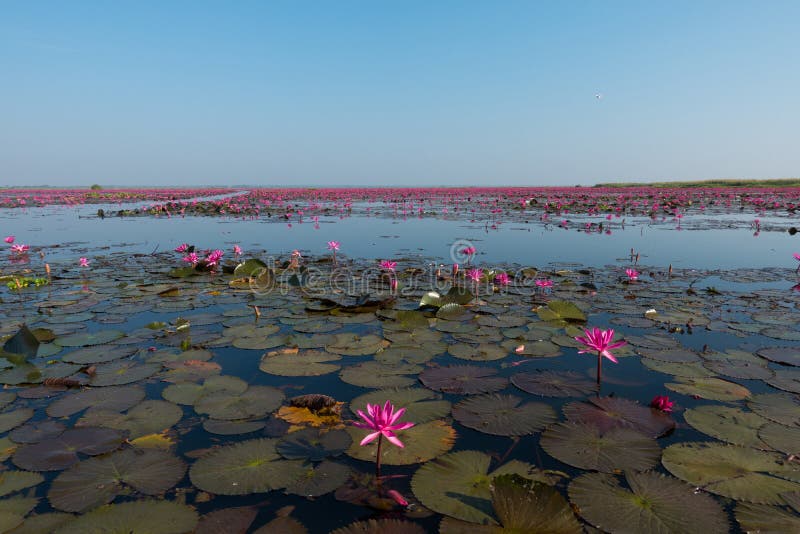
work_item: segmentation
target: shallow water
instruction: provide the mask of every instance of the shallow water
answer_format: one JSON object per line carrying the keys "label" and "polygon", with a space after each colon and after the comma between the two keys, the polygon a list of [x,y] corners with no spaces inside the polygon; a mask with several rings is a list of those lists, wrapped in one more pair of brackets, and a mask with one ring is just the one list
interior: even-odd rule
{"label": "shallow water", "polygon": [[[129,489],[101,502],[137,502],[149,495],[188,505],[199,516],[243,506],[255,507],[250,533],[286,512],[312,532],[327,532],[365,518],[406,520],[432,532],[451,511],[429,495],[422,467],[459,451],[477,450],[493,456],[490,469],[515,461],[559,472],[554,488],[578,508],[570,484],[589,473],[649,469],[685,479],[687,495],[699,485],[667,458],[686,442],[744,445],[753,459],[770,447],[769,458],[790,469],[778,477],[789,491],[800,491],[800,468],[785,458],[792,452],[774,442],[744,443],[737,433],[704,434],[717,426],[689,424],[684,415],[703,406],[764,416],[760,428],[779,422],[788,434],[800,428],[799,380],[794,358],[784,365],[757,352],[767,347],[798,347],[795,239],[785,231],[793,223],[789,217],[761,217],[761,231],[755,236],[750,214],[687,215],[680,220],[612,219],[597,216],[571,215],[566,229],[532,216],[529,222],[461,219],[457,215],[404,217],[376,204],[367,216],[361,205],[355,216],[330,215],[288,223],[276,217],[94,217],[99,206],[1,209],[2,232],[33,248],[23,261],[11,254],[2,256],[3,274],[27,269],[42,277],[45,261],[52,266],[53,283],[40,289],[3,290],[2,335],[14,334],[21,323],[53,331],[56,339],[30,360],[43,375],[18,376],[11,365],[0,377],[14,395],[3,414],[33,409],[29,423],[57,421],[71,427],[89,423],[150,436],[161,434],[172,441],[163,454],[183,460],[190,472],[151,492]],[[416,434],[414,429],[397,432],[410,448],[434,455],[419,461],[384,462],[385,484],[412,502],[408,509],[382,500],[386,512],[345,497],[340,484],[313,498],[282,491],[286,485],[225,496],[196,466],[238,442],[287,439],[288,424],[275,415],[278,407],[256,410],[245,420],[267,426],[238,434],[211,433],[202,425],[236,419],[193,403],[180,404],[180,418],[142,432],[122,415],[79,411],[64,418],[48,414],[48,407],[77,391],[55,392],[53,399],[25,399],[23,393],[47,376],[67,377],[101,391],[107,381],[143,388],[148,400],[168,401],[175,382],[198,383],[216,374],[241,378],[251,388],[262,386],[280,394],[279,406],[287,407],[289,397],[319,392],[344,403],[341,416],[356,442],[332,460],[353,472],[373,473],[374,464],[359,458],[358,440],[365,434],[347,424],[364,405],[350,406],[351,400],[395,381],[453,405],[432,420],[443,434]],[[425,379],[426,373],[450,366],[479,366],[507,378],[546,371],[578,373],[583,382],[594,383],[596,360],[571,339],[585,326],[616,329],[629,345],[618,350],[619,364],[604,360],[602,388],[566,397],[541,396],[507,384],[494,393],[551,407],[552,419],[518,433],[500,425],[503,436],[480,431],[451,409],[492,389],[466,395],[438,389]],[[546,443],[567,419],[563,407],[587,406],[590,399],[628,399],[645,409],[656,394],[673,399],[675,430],[644,439],[659,452],[636,464],[610,451],[611,466],[581,466]],[[230,259],[232,244],[240,244],[247,258],[274,259],[277,286],[269,293],[251,279],[243,288],[229,287],[232,275],[203,273],[192,278],[170,278],[169,271],[185,265],[172,249],[184,241],[203,249],[221,248]],[[405,326],[396,310],[414,310],[433,284],[446,291],[453,283],[477,290],[466,279],[449,280],[450,264],[467,260],[459,250],[470,244],[478,249],[472,264],[486,270],[474,298],[458,317],[447,319],[425,310],[428,326]],[[327,283],[333,267],[325,243],[341,241],[338,276],[353,276],[356,292],[387,298],[391,292],[375,269],[377,259],[396,259],[399,291],[396,301],[355,313]],[[42,472],[45,479],[13,495],[39,499],[18,518],[31,526],[56,510],[75,512],[94,522],[93,505],[78,509],[52,493],[66,474],[97,461],[81,453],[78,464]],[[730,494],[732,490],[708,489],[704,514],[727,520],[732,531],[740,529],[736,517],[746,512],[799,515],[773,494]],[[303,335],[328,333],[340,338],[318,338],[296,356],[315,351],[332,358],[333,372],[312,376],[284,376],[259,369],[271,351],[290,351]],[[124,335],[99,344],[109,350],[130,346],[137,351],[106,363],[98,356],[93,375],[84,366],[57,368],[86,343],[64,339],[83,332],[121,331]],[[129,383],[115,377],[128,373],[112,366],[126,362],[141,370],[166,351],[179,360],[183,349],[205,349],[216,369],[198,364],[162,364]],[[390,376],[384,362],[355,379],[348,370],[380,359],[394,347],[430,353],[399,361],[408,371]],[[295,287],[280,267],[296,248],[319,287]],[[589,321],[547,322],[539,310],[554,302],[574,302]],[[38,470],[24,461],[23,444],[8,440],[7,470]],[[513,284],[493,290],[489,269],[509,268]],[[766,395],[778,395],[791,406],[776,414],[760,406]],[[487,490],[468,505],[494,518]],[[683,384],[689,376],[721,379],[712,386]],[[357,343],[371,334],[384,341],[359,353]],[[633,266],[643,273],[637,282],[625,284],[625,269]],[[536,291],[532,279],[553,279],[554,289]],[[63,518],[64,533],[88,525]],[[598,516],[585,511],[581,521],[599,525]],[[95,459],[118,455],[131,445],[122,446]],[[77,267],[78,256],[90,258],[90,268]],[[431,263],[448,265],[436,279]],[[341,302],[320,306],[319,295]],[[372,376],[385,372],[387,377],[373,383]],[[150,445],[139,442],[133,450],[147,450]],[[297,462],[269,458],[262,462]],[[250,326],[264,329],[248,335]]]}

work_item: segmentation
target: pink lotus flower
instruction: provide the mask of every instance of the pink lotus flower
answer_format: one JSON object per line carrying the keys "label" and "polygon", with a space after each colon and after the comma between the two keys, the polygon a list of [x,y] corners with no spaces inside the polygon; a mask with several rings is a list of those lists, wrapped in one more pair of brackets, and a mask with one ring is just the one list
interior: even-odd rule
{"label": "pink lotus flower", "polygon": [[195,265],[199,262],[199,258],[197,254],[198,253],[192,252],[182,258],[183,261]]}
{"label": "pink lotus flower", "polygon": [[458,274],[459,270],[459,265],[458,263],[454,263],[452,267],[452,275],[454,276]]}
{"label": "pink lotus flower", "polygon": [[628,277],[629,281],[637,281],[640,273],[634,269],[630,268],[627,268],[625,272]]}
{"label": "pink lotus flower", "polygon": [[365,422],[353,422],[354,426],[374,431],[367,435],[359,444],[363,446],[371,442],[377,438],[385,437],[393,444],[404,449],[404,445],[397,437],[395,432],[413,427],[414,423],[410,422],[396,423],[405,413],[406,409],[402,408],[396,411],[391,403],[388,399],[384,406],[367,404],[367,414],[360,410],[356,412]]}
{"label": "pink lotus flower", "polygon": [[174,251],[177,252],[181,253],[185,252],[189,249],[190,245],[187,243],[182,243],[182,244],[175,248]]}
{"label": "pink lotus flower", "polygon": [[339,250],[340,248],[340,242],[336,241],[329,241],[328,243],[327,241],[327,246],[328,250],[334,251],[334,252]]}
{"label": "pink lotus flower", "polygon": [[501,272],[496,275],[494,279],[495,283],[500,284],[498,285],[504,286],[509,285],[510,281],[510,279],[507,273],[503,272]]}
{"label": "pink lotus flower", "polygon": [[470,256],[474,255],[476,252],[476,248],[472,246],[467,246],[469,247],[462,248],[460,252],[465,255]]}
{"label": "pink lotus flower", "polygon": [[222,250],[217,249],[212,252],[208,253],[205,259],[205,263],[210,267],[213,267],[217,265],[224,254]]}
{"label": "pink lotus flower", "polygon": [[480,269],[474,268],[476,269],[469,269],[466,274],[468,278],[475,282],[479,282],[481,278],[483,273],[481,269]]}
{"label": "pink lotus flower", "polygon": [[89,265],[90,261],[85,257],[80,257],[79,259],[79,263],[80,267],[89,267]]}
{"label": "pink lotus flower", "polygon": [[234,245],[233,248],[234,255],[236,255],[237,256],[242,254],[242,250],[240,246],[238,245]]}
{"label": "pink lotus flower", "polygon": [[656,395],[652,400],[650,404],[651,408],[657,409],[666,412],[671,412],[675,402],[669,400],[669,396]]}
{"label": "pink lotus flower", "polygon": [[11,235],[8,236],[4,238],[4,240],[6,243],[11,244],[14,242],[15,238],[15,236]]}
{"label": "pink lotus flower", "polygon": [[603,356],[615,363],[619,362],[609,350],[618,348],[627,344],[627,342],[622,341],[611,343],[614,336],[614,329],[604,331],[596,327],[591,330],[584,330],[585,336],[576,336],[574,339],[589,348],[580,350],[579,353],[584,353],[597,352],[598,356]]}
{"label": "pink lotus flower", "polygon": [[24,254],[28,252],[30,248],[29,245],[25,244],[17,244],[11,246],[11,250],[13,253],[20,254]]}
{"label": "pink lotus flower", "polygon": [[394,271],[396,267],[397,263],[397,262],[392,261],[388,260],[382,260],[380,263],[380,267],[383,269],[390,271]]}
{"label": "pink lotus flower", "polygon": [[794,253],[793,255],[794,259],[798,260],[799,262],[800,260],[800,253]]}
{"label": "pink lotus flower", "polygon": [[548,279],[538,279],[536,280],[535,281],[535,285],[540,288],[549,288],[553,286],[554,284],[552,280]]}

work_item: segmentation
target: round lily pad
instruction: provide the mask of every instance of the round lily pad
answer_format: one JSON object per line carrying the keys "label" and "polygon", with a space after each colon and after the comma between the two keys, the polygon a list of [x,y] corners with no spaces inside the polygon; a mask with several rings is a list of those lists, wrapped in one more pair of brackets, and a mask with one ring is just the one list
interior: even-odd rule
{"label": "round lily pad", "polygon": [[332,353],[347,356],[363,356],[375,354],[388,343],[379,336],[372,334],[361,336],[353,334],[337,334],[332,343],[326,346],[326,351]]}
{"label": "round lily pad", "polygon": [[640,348],[637,352],[644,357],[653,359],[664,362],[677,363],[686,363],[699,362],[700,358],[696,353],[690,350],[682,348],[678,348],[662,350],[656,350]]}
{"label": "round lily pad", "polygon": [[779,504],[783,502],[779,494],[800,490],[800,466],[785,462],[781,454],[768,452],[732,445],[717,443],[690,442],[671,445],[664,450],[662,461],[663,466],[674,475],[709,492],[737,500],[763,504]]}
{"label": "round lily pad", "polygon": [[751,410],[769,420],[788,426],[800,426],[800,400],[795,396],[782,393],[775,394],[763,394],[755,395],[749,399],[747,403]]}
{"label": "round lily pad", "polygon": [[244,393],[248,387],[248,383],[236,376],[222,375],[208,377],[202,384],[186,383],[173,384],[165,388],[162,392],[162,396],[167,400],[176,404],[188,405],[192,405],[201,398],[216,393],[226,393],[237,395]]}
{"label": "round lily pad", "polygon": [[84,365],[108,362],[133,355],[137,351],[137,347],[113,345],[96,345],[88,347],[81,348],[65,354],[61,357],[62,361]]}
{"label": "round lily pad", "polygon": [[694,428],[708,435],[730,443],[756,448],[767,449],[767,445],[760,439],[758,434],[759,428],[769,421],[752,412],[745,412],[738,408],[716,405],[706,405],[695,408],[689,409],[684,412],[684,418]]}
{"label": "round lily pad", "polygon": [[580,373],[569,371],[552,371],[541,370],[531,373],[517,373],[511,377],[511,382],[521,390],[532,394],[553,397],[582,397],[595,392],[597,388],[595,382]]}
{"label": "round lily pad", "polygon": [[325,460],[315,466],[307,465],[298,477],[286,486],[285,491],[290,494],[300,495],[309,498],[317,497],[332,492],[344,484],[350,476],[350,468],[343,464],[329,460]]}
{"label": "round lily pad", "polygon": [[52,505],[57,509],[70,512],[82,512],[110,502],[118,495],[126,493],[128,486],[141,493],[149,495],[157,495],[172,487],[183,478],[186,468],[182,460],[168,452],[151,449],[136,450],[132,449],[125,449],[112,454],[90,458],[79,463],[59,475],[53,482],[48,493],[48,497]]}
{"label": "round lily pad", "polygon": [[706,399],[724,401],[735,401],[745,399],[751,395],[750,391],[745,387],[735,383],[716,378],[685,378],[677,377],[676,382],[668,383],[664,383],[666,388],[679,393],[689,396],[695,396]]}
{"label": "round lily pad", "polygon": [[743,360],[737,360],[731,359],[726,361],[713,360],[704,362],[705,367],[719,374],[733,378],[742,379],[770,379],[775,373],[766,366],[766,362],[762,365]]}
{"label": "round lily pad", "polygon": [[[239,506],[237,507],[229,507],[215,510],[205,514],[201,518],[193,534],[216,534],[228,532],[232,533],[241,534],[247,532],[260,510],[254,506]],[[290,531],[285,534],[293,534]]]}
{"label": "round lily pad", "polygon": [[769,422],[759,428],[758,433],[759,438],[770,447],[786,454],[800,456],[800,427],[796,426],[790,427],[775,423]]}
{"label": "round lily pad", "polygon": [[606,532],[655,533],[666,533],[677,532],[703,534],[714,532],[727,532],[729,528],[727,515],[713,498],[701,492],[695,492],[693,488],[679,480],[652,472],[639,473],[626,471],[625,478],[628,487],[622,486],[619,478],[609,474],[597,473],[584,474],[571,482],[569,489],[570,498],[582,517],[592,525]]}
{"label": "round lily pad", "polygon": [[277,452],[286,459],[304,459],[312,461],[320,461],[328,457],[335,457],[341,455],[352,443],[352,438],[345,430],[332,430],[326,431],[314,428],[307,428],[293,432],[278,442],[276,446]]}
{"label": "round lily pad", "polygon": [[800,395],[800,369],[781,369],[779,373],[775,374],[772,378],[766,380],[767,384],[775,388]]}
{"label": "round lily pad", "polygon": [[242,394],[233,394],[226,392],[217,392],[200,398],[194,405],[195,410],[199,413],[208,415],[213,418],[226,420],[245,419],[262,417],[275,410],[280,406],[284,398],[283,393],[279,389],[268,386],[251,386]]}
{"label": "round lily pad", "polygon": [[446,393],[469,394],[494,392],[504,389],[509,381],[504,377],[495,376],[498,370],[490,367],[466,366],[445,366],[447,367],[428,368],[419,375],[419,380],[428,388]]}
{"label": "round lily pad", "polygon": [[630,428],[650,437],[657,438],[670,432],[675,426],[674,420],[666,413],[649,407],[641,406],[637,402],[619,397],[601,397],[599,398],[591,398],[584,402],[573,402],[564,406],[563,410],[566,417],[571,421],[588,423],[597,427],[602,434],[613,428]]}
{"label": "round lily pad", "polygon": [[8,431],[17,427],[29,419],[34,415],[34,410],[30,408],[21,408],[19,409],[5,412],[0,414],[0,434]]}
{"label": "round lily pad", "polygon": [[236,435],[254,432],[260,430],[266,426],[266,423],[262,421],[236,420],[227,420],[207,419],[203,424],[203,429],[213,434],[226,435]]}
{"label": "round lily pad", "polygon": [[158,400],[146,400],[123,413],[115,412],[102,409],[88,409],[82,418],[76,423],[76,427],[83,426],[99,426],[111,428],[125,432],[129,440],[154,433],[158,433],[170,428],[182,418],[183,410],[178,406],[169,402]]}
{"label": "round lily pad", "polygon": [[763,533],[778,534],[794,532],[800,532],[800,510],[788,511],[784,509],[773,506],[744,503],[738,503],[735,509],[735,517],[743,532],[754,533]]}
{"label": "round lily pad", "polygon": [[448,353],[453,356],[460,359],[475,361],[492,361],[505,358],[509,354],[506,349],[496,344],[485,344],[473,345],[465,343],[459,343],[448,346]]}
{"label": "round lily pad", "polygon": [[40,421],[29,423],[15,429],[9,433],[9,437],[16,443],[36,443],[48,439],[56,437],[62,433],[67,428],[63,424],[57,421],[49,420]]}
{"label": "round lily pad", "polygon": [[[454,445],[456,433],[453,427],[441,420],[436,420],[420,424],[398,433],[398,437],[404,445],[404,448],[396,447],[384,438],[381,453],[381,464],[386,465],[407,465],[424,462],[448,452]],[[366,434],[366,430],[354,427],[347,427],[347,431],[350,435],[353,441],[350,447],[346,452],[350,457],[374,463],[377,451],[377,439],[364,446],[358,445]]]}
{"label": "round lily pad", "polygon": [[318,376],[334,372],[340,370],[340,365],[327,363],[340,360],[341,356],[321,351],[311,350],[293,354],[279,354],[272,356],[268,355],[264,355],[259,366],[260,370],[266,373],[282,376]]}
{"label": "round lily pad", "polygon": [[698,378],[711,377],[715,376],[715,372],[706,367],[700,362],[678,363],[661,361],[650,358],[641,358],[642,365],[652,370],[673,376],[689,378]]}
{"label": "round lily pad", "polygon": [[78,462],[79,458],[78,453],[89,455],[96,455],[111,451],[119,447],[123,440],[123,436],[118,431],[107,428],[94,428],[87,427],[67,430],[57,437],[30,444],[21,445],[13,455],[12,461],[20,468],[33,471],[45,471],[62,470]]}
{"label": "round lily pad", "polygon": [[102,386],[123,385],[133,383],[148,378],[161,370],[161,364],[157,363],[140,363],[130,360],[122,360],[97,365],[94,376],[91,381],[91,386]]}
{"label": "round lily pad", "polygon": [[402,419],[420,424],[445,417],[450,414],[451,406],[450,402],[439,398],[438,394],[425,388],[401,388],[397,389],[388,389],[372,391],[353,399],[350,403],[350,409],[353,413],[358,409],[364,409],[367,404],[382,405],[389,399],[396,409],[405,408],[406,412]]}
{"label": "round lily pad", "polygon": [[174,501],[162,500],[140,500],[99,507],[85,514],[57,529],[55,534],[85,534],[89,532],[101,532],[133,534],[183,534],[193,531],[198,519],[196,511],[188,506]]}
{"label": "round lily pad", "polygon": [[496,525],[492,504],[490,486],[493,479],[502,474],[512,473],[529,477],[534,468],[530,465],[519,461],[513,460],[502,465],[494,471],[490,472],[491,457],[483,452],[467,450],[447,454],[425,464],[418,469],[412,478],[411,485],[414,495],[428,508],[436,512],[458,519],[472,523]]}
{"label": "round lily pad", "polygon": [[190,469],[190,477],[193,484],[202,490],[221,495],[244,495],[252,493],[261,493],[277,489],[284,488],[302,475],[304,471],[303,462],[298,460],[282,460],[276,450],[277,439],[253,439],[226,446],[215,450],[197,460]]}
{"label": "round lily pad", "polygon": [[402,364],[388,365],[373,361],[369,361],[346,367],[341,371],[339,376],[343,382],[366,388],[375,388],[406,387],[412,385],[416,382],[416,377],[408,376],[418,374],[423,368],[414,364]]}
{"label": "round lily pad", "polygon": [[83,347],[97,345],[101,345],[121,338],[125,336],[124,332],[116,330],[102,330],[93,332],[85,332],[67,336],[59,337],[55,339],[54,343],[63,347]]}
{"label": "round lily pad", "polygon": [[765,347],[767,348],[762,348],[757,351],[758,355],[770,361],[786,365],[796,366],[800,366],[800,347]]}
{"label": "round lily pad", "polygon": [[594,425],[580,422],[564,422],[549,427],[541,436],[540,443],[543,449],[553,457],[569,465],[583,469],[589,469],[606,472],[615,472],[619,470],[646,470],[656,465],[662,451],[655,440],[630,428],[614,427],[603,433]]}
{"label": "round lily pad", "polygon": [[453,407],[453,417],[463,425],[488,434],[507,436],[521,436],[540,431],[547,425],[557,420],[557,415],[554,409],[548,404],[534,402],[522,403],[522,398],[511,395],[491,394],[466,398]]}
{"label": "round lily pad", "polygon": [[116,411],[124,411],[138,403],[145,397],[144,389],[134,386],[125,386],[123,387],[91,388],[82,390],[59,398],[47,407],[47,414],[52,417],[68,417],[89,407],[93,407]]}
{"label": "round lily pad", "polygon": [[415,523],[409,521],[396,519],[367,519],[369,520],[354,522],[347,526],[332,531],[331,534],[425,534],[425,529],[421,526]]}
{"label": "round lily pad", "polygon": [[4,471],[0,473],[0,498],[23,489],[35,486],[44,481],[44,477],[39,474],[26,471]]}

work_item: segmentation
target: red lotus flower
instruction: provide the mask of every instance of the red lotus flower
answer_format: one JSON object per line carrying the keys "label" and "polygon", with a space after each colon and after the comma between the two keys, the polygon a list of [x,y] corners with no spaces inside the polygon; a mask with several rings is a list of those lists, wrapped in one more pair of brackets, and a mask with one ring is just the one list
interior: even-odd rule
{"label": "red lotus flower", "polygon": [[597,352],[598,356],[603,356],[615,363],[619,362],[609,350],[618,348],[627,344],[627,342],[622,341],[611,343],[614,336],[614,329],[604,331],[596,327],[591,330],[583,330],[587,337],[577,336],[574,339],[585,345],[588,349],[577,351],[580,353],[586,353]]}
{"label": "red lotus flower", "polygon": [[660,410],[664,412],[671,412],[675,402],[669,400],[669,396],[663,396],[659,395],[654,397],[650,404],[652,408]]}
{"label": "red lotus flower", "polygon": [[391,401],[387,400],[384,406],[367,404],[367,414],[358,409],[357,414],[366,422],[353,422],[354,426],[375,431],[366,436],[360,443],[361,446],[366,445],[380,436],[385,436],[390,442],[399,447],[403,448],[404,444],[398,439],[394,432],[407,429],[414,426],[413,422],[397,423],[405,412],[405,407],[395,411]]}

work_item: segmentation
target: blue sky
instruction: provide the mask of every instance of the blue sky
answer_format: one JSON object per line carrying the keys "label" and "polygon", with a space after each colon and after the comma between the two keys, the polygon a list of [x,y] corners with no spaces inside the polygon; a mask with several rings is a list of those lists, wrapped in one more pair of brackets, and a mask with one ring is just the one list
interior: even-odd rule
{"label": "blue sky", "polygon": [[585,1],[564,2],[506,1],[204,1],[55,2],[0,0],[0,185],[35,184],[177,185],[206,184],[322,185],[570,185],[611,181],[800,176],[800,42],[797,38],[800,1],[714,1],[661,2]]}

